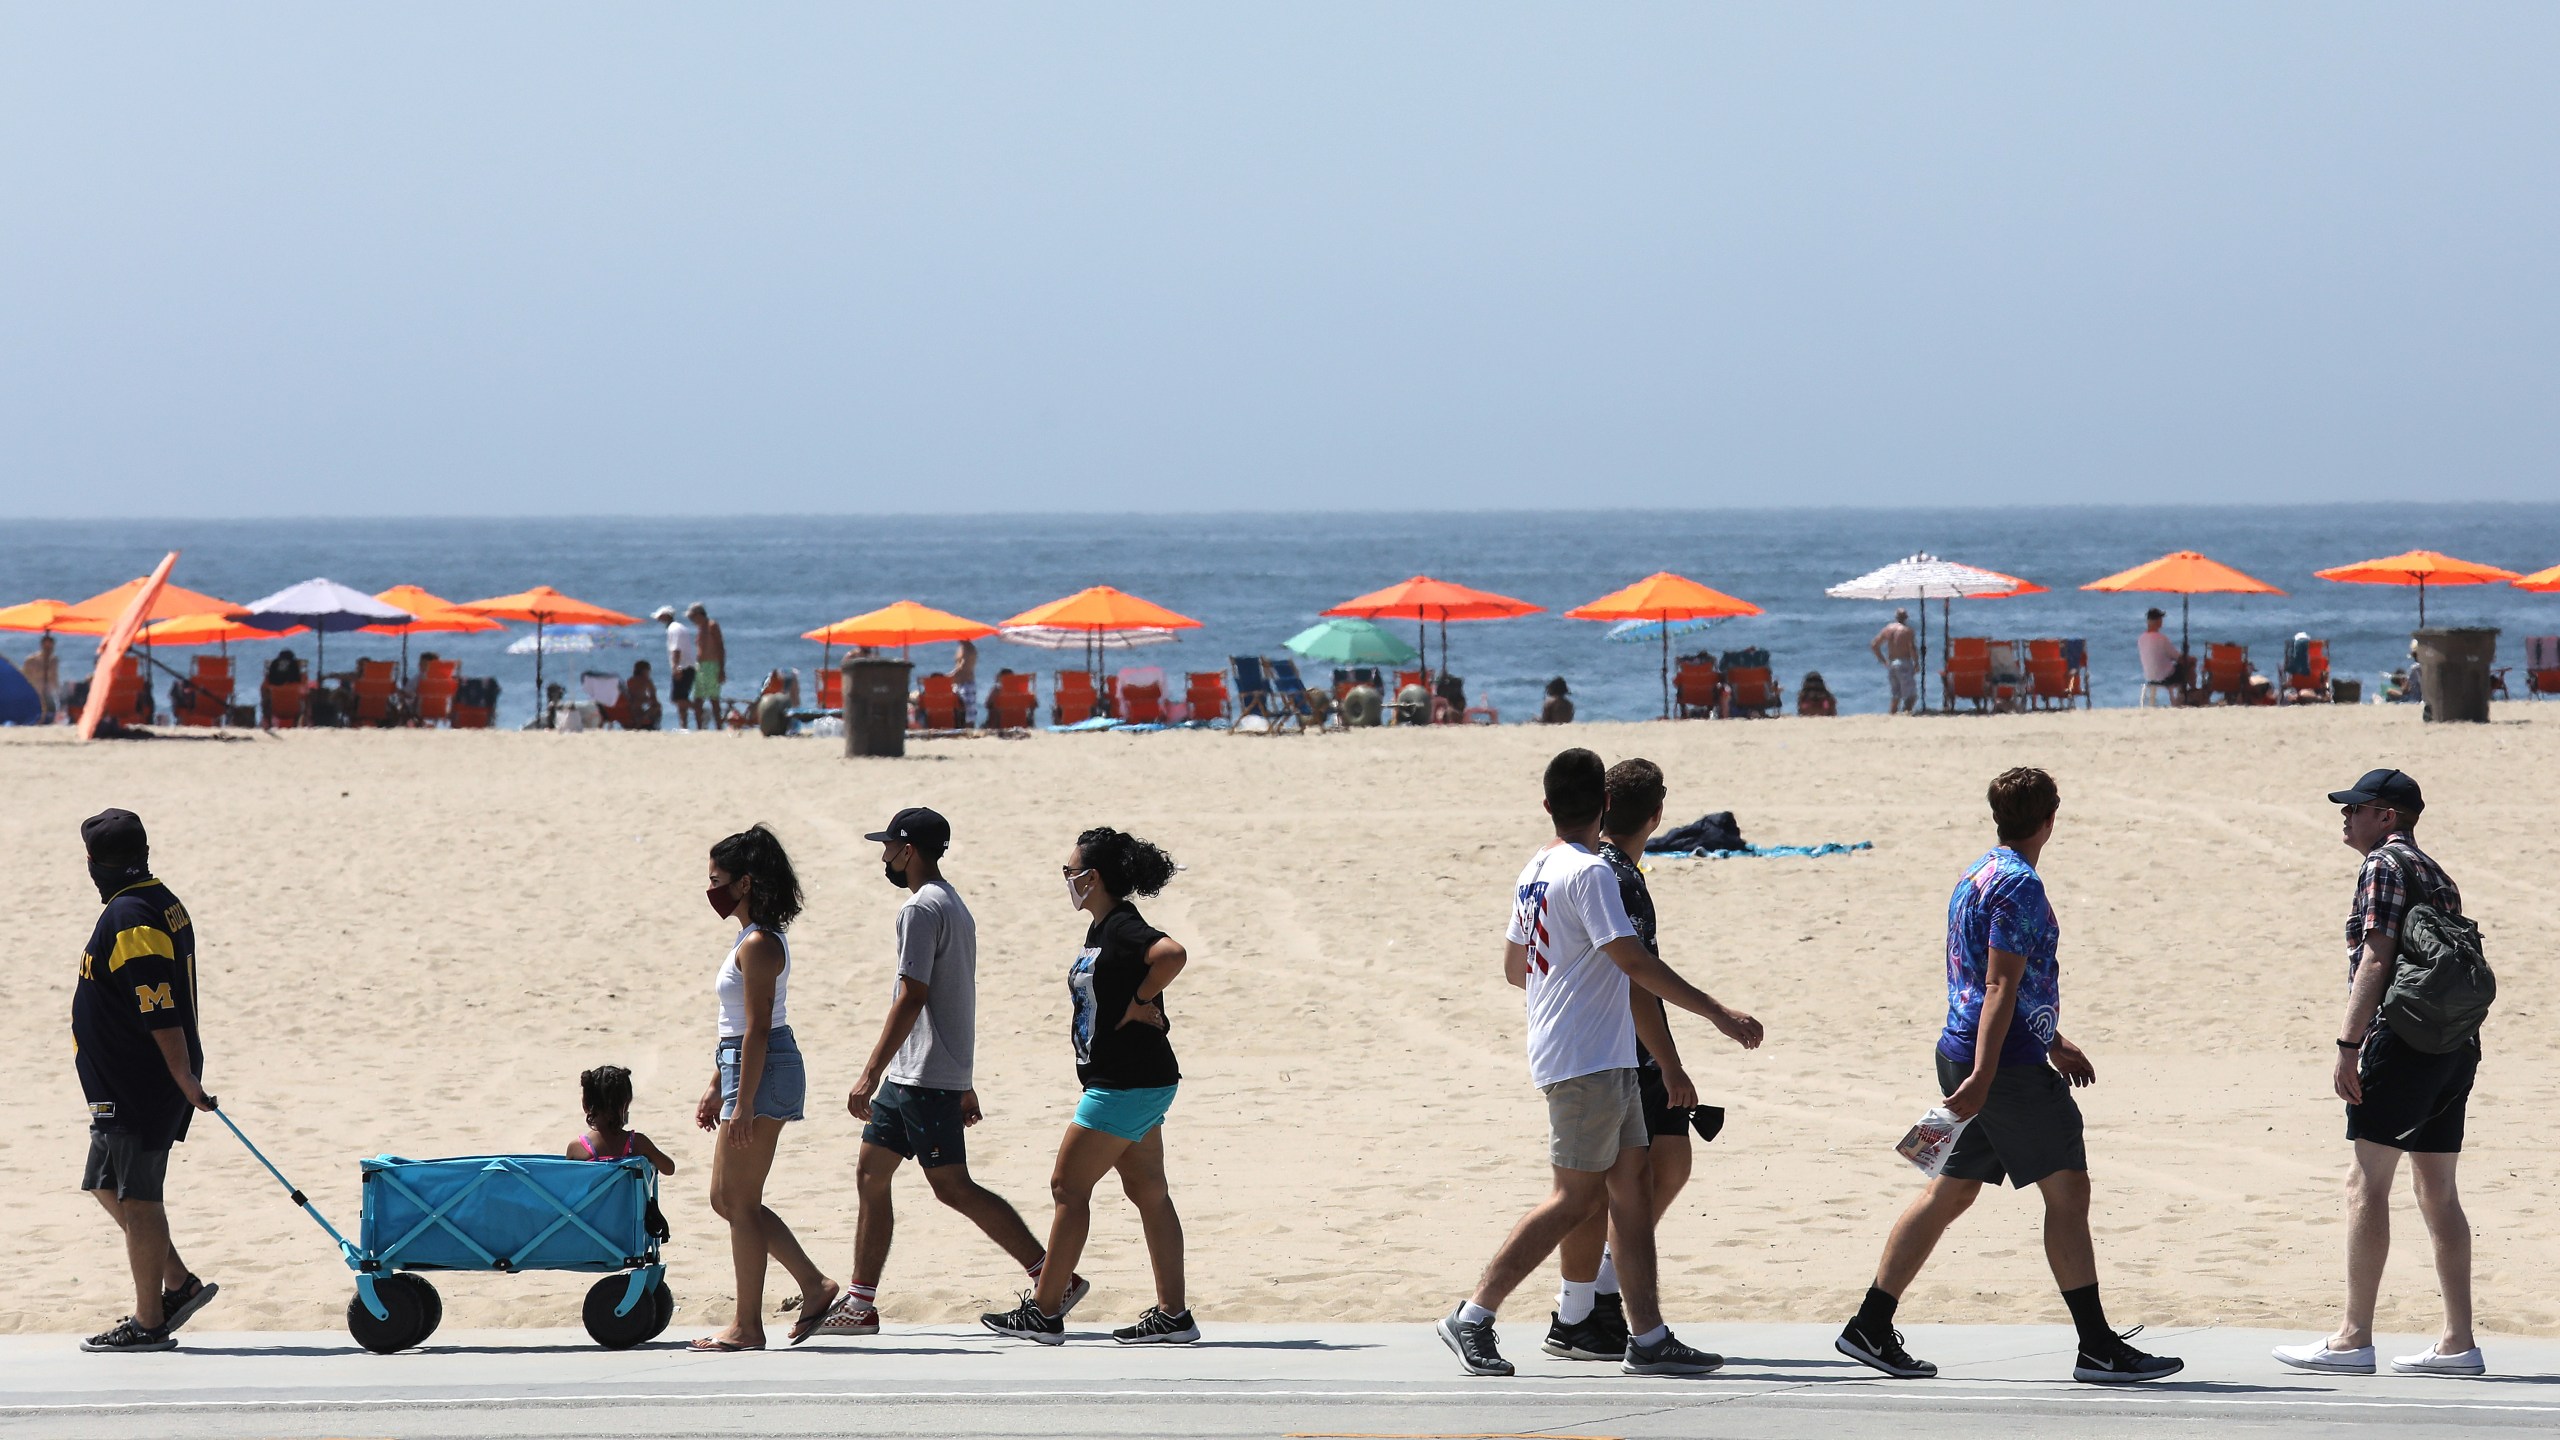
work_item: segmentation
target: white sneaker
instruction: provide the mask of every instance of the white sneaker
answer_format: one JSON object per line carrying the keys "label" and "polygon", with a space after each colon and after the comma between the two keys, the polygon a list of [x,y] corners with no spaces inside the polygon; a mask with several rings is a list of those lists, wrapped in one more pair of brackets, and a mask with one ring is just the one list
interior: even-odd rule
{"label": "white sneaker", "polygon": [[2370,1346],[2347,1350],[2332,1350],[2325,1340],[2303,1345],[2275,1347],[2272,1352],[2273,1358],[2292,1368],[2316,1373],[2370,1375],[2376,1372],[2375,1349]]}
{"label": "white sneaker", "polygon": [[2390,1362],[2393,1373],[2461,1376],[2479,1376],[2485,1374],[2485,1362],[2481,1350],[2476,1347],[2450,1355],[2440,1353],[2432,1346],[2426,1351],[2416,1355],[2396,1357]]}

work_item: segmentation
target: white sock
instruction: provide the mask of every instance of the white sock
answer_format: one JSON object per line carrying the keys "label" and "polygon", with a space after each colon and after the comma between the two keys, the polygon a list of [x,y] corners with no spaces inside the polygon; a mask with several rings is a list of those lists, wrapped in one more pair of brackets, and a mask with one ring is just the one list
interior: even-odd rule
{"label": "white sock", "polygon": [[1670,1333],[1667,1323],[1660,1323],[1647,1332],[1632,1337],[1632,1344],[1650,1348],[1662,1342]]}
{"label": "white sock", "polygon": [[1596,1289],[1599,1293],[1620,1294],[1620,1285],[1611,1250],[1604,1243],[1604,1251],[1595,1282]]}
{"label": "white sock", "polygon": [[1595,1308],[1596,1282],[1577,1282],[1569,1279],[1564,1280],[1559,1294],[1557,1318],[1563,1323],[1569,1325],[1578,1324],[1587,1319]]}
{"label": "white sock", "polygon": [[1459,1318],[1462,1323],[1471,1324],[1483,1324],[1492,1322],[1496,1317],[1496,1313],[1470,1301],[1462,1303],[1459,1309]]}

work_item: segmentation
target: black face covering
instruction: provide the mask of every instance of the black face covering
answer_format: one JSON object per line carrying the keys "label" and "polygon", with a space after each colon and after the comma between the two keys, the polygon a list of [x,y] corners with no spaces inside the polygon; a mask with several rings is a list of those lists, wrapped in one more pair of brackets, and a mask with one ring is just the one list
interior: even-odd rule
{"label": "black face covering", "polygon": [[92,858],[88,863],[89,872],[102,903],[112,898],[116,892],[148,878],[148,864],[101,861]]}
{"label": "black face covering", "polygon": [[907,888],[907,881],[902,866],[894,862],[884,861],[883,866],[885,877],[889,883],[901,889]]}

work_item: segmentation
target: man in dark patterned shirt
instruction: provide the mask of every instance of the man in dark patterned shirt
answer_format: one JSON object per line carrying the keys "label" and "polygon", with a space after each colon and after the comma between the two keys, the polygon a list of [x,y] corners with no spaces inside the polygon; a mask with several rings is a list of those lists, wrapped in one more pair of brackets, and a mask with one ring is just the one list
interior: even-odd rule
{"label": "man in dark patterned shirt", "polygon": [[2444,1055],[2426,1053],[2398,1038],[2381,1015],[2408,910],[2420,902],[2459,916],[2461,893],[2437,863],[2414,845],[2413,832],[2425,807],[2419,784],[2395,768],[2367,772],[2353,787],[2328,796],[2342,807],[2344,843],[2364,857],[2346,926],[2350,998],[2338,1038],[2334,1089],[2347,1106],[2347,1137],[2354,1146],[2348,1193],[2348,1291],[2342,1324],[2321,1342],[2277,1348],[2275,1358],[2293,1368],[2329,1373],[2372,1374],[2376,1368],[2372,1329],[2380,1278],[2389,1250],[2389,1196],[2402,1154],[2409,1156],[2419,1208],[2431,1238],[2444,1308],[2444,1325],[2437,1343],[2426,1352],[2392,1360],[2397,1373],[2479,1375],[2486,1369],[2471,1327],[2471,1232],[2455,1183],[2466,1109],[2481,1054],[2477,1038]]}

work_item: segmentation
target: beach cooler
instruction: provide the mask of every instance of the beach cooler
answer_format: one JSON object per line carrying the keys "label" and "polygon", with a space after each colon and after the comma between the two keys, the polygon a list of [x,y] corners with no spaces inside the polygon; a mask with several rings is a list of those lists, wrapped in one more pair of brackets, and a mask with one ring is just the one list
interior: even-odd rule
{"label": "beach cooler", "polygon": [[665,1282],[656,1207],[657,1173],[648,1160],[580,1161],[557,1155],[503,1155],[417,1160],[385,1155],[361,1161],[362,1207],[358,1242],[349,1242],[241,1131],[227,1113],[213,1111],[338,1245],[357,1282],[346,1316],[351,1336],[367,1349],[387,1355],[425,1342],[441,1321],[441,1297],[421,1271],[487,1270],[508,1273],[537,1270],[601,1273],[583,1301],[583,1323],[591,1338],[608,1349],[630,1348],[662,1334],[673,1318],[674,1298]]}

